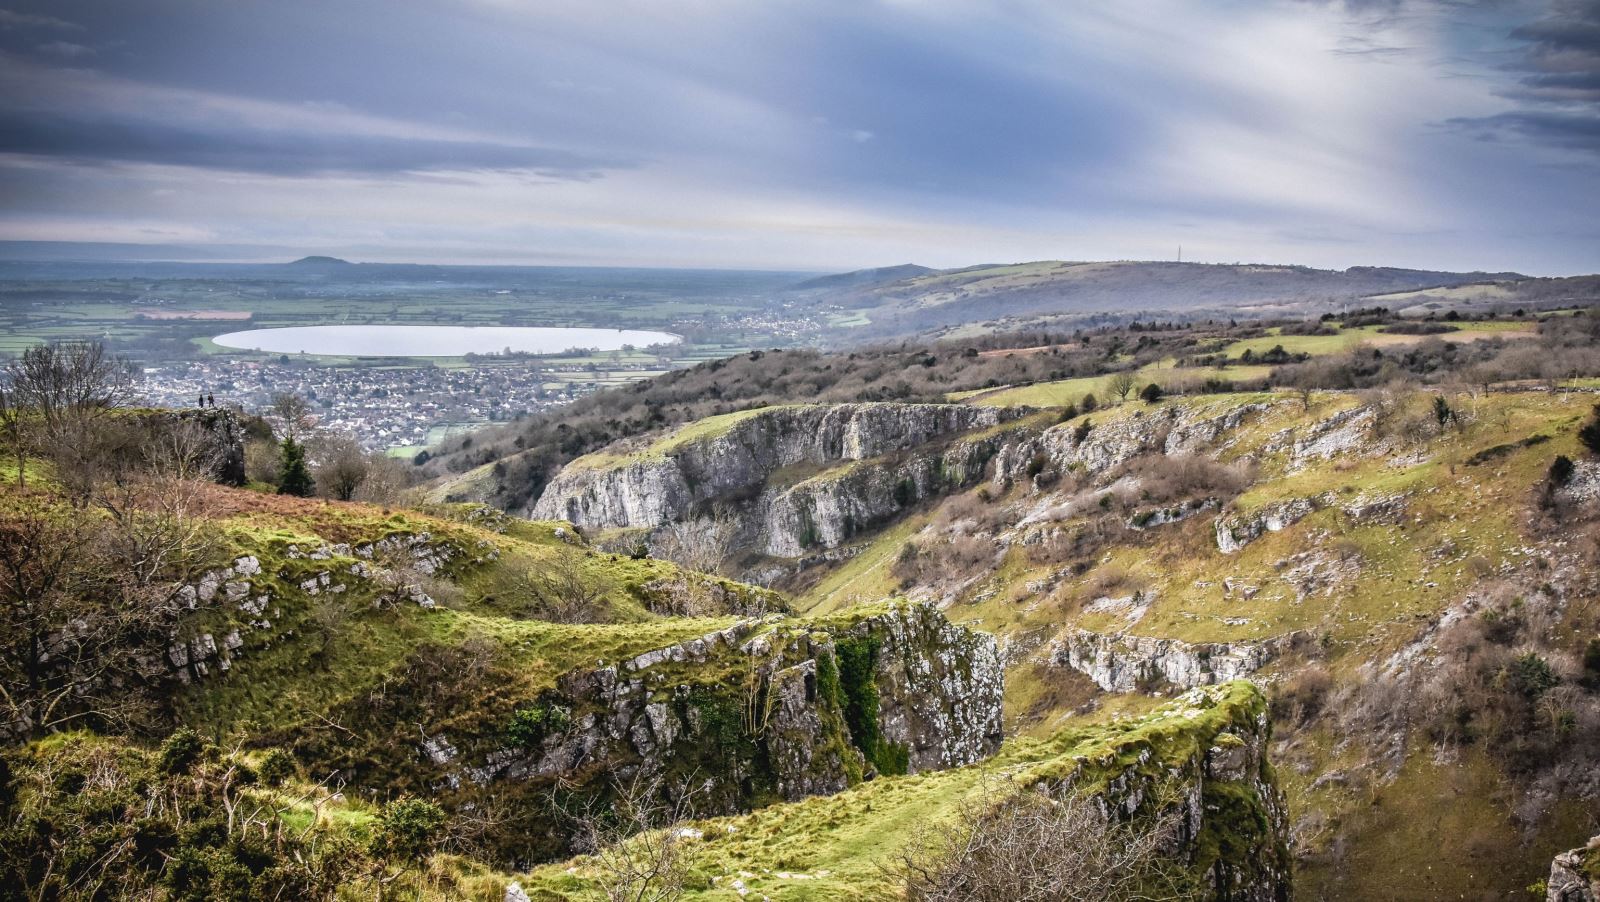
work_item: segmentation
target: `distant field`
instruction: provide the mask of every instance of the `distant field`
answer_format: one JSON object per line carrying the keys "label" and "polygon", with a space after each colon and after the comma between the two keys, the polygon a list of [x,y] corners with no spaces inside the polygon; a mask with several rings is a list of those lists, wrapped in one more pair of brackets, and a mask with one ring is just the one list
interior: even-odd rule
{"label": "distant field", "polygon": [[[1471,322],[1460,324],[1460,331],[1428,336],[1380,333],[1377,327],[1363,327],[1341,330],[1339,334],[1318,336],[1281,335],[1275,327],[1267,335],[1233,342],[1221,349],[1229,358],[1237,358],[1247,351],[1260,355],[1280,346],[1288,353],[1316,356],[1339,353],[1361,345],[1376,347],[1395,347],[1414,344],[1431,337],[1453,342],[1466,342],[1492,337],[1530,337],[1534,334],[1525,322]],[[1002,388],[955,392],[946,396],[948,400],[998,406],[1058,407],[1080,402],[1085,394],[1093,394],[1103,403],[1109,400],[1108,377],[1101,375]],[[1265,365],[1234,365],[1223,368],[1176,368],[1172,359],[1146,366],[1136,371],[1136,390],[1152,381],[1168,389],[1186,381],[1197,382],[1212,378],[1244,382],[1269,377],[1272,367]]]}
{"label": "distant field", "polygon": [[[1086,394],[1094,394],[1101,404],[1111,403],[1114,399],[1108,387],[1108,376],[1090,376],[1014,387],[952,393],[946,397],[951,401],[962,401],[989,406],[1012,407],[1016,406],[1059,407],[1079,403]],[[1171,360],[1137,369],[1134,393],[1151,382],[1169,388],[1188,382],[1201,382],[1209,378],[1223,379],[1240,382],[1266,378],[1271,372],[1271,366],[1244,366],[1192,368],[1179,368],[1172,365]]]}
{"label": "distant field", "polygon": [[1315,356],[1343,352],[1359,345],[1382,348],[1415,344],[1431,337],[1450,342],[1468,342],[1490,337],[1532,337],[1533,331],[1526,322],[1460,322],[1459,330],[1430,336],[1382,333],[1379,326],[1369,326],[1340,330],[1339,334],[1329,336],[1279,335],[1274,328],[1269,335],[1234,342],[1224,349],[1228,357],[1238,357],[1248,350],[1258,355],[1281,345],[1286,352],[1294,354],[1303,353]]}

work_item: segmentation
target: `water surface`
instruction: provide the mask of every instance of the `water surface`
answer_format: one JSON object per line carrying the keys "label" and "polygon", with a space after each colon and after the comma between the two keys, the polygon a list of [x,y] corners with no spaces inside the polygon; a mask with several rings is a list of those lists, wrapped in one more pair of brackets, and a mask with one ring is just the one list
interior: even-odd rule
{"label": "water surface", "polygon": [[211,340],[223,347],[273,353],[368,357],[389,356],[416,357],[454,357],[470,353],[487,354],[508,351],[549,355],[577,348],[610,351],[628,346],[639,347],[680,342],[682,337],[659,331],[573,327],[476,327],[421,325],[335,325],[248,330],[222,334]]}

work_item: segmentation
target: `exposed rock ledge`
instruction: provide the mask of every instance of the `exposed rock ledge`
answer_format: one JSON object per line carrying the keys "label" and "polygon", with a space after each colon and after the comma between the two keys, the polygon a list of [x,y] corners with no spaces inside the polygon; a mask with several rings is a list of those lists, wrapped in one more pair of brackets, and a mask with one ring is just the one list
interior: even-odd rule
{"label": "exposed rock ledge", "polygon": [[1600,902],[1600,836],[1596,836],[1584,847],[1559,854],[1553,860],[1547,883],[1546,902]]}
{"label": "exposed rock ledge", "polygon": [[1210,643],[1190,643],[1174,639],[1102,633],[1080,629],[1055,642],[1052,657],[1054,662],[1082,672],[1105,691],[1132,692],[1169,686],[1185,689],[1218,684],[1247,677],[1265,666],[1300,637],[1297,633],[1258,642]]}
{"label": "exposed rock ledge", "polygon": [[568,520],[581,527],[651,529],[697,516],[716,505],[735,512],[735,546],[775,557],[794,558],[841,546],[857,533],[884,522],[927,497],[977,482],[1007,434],[989,428],[1017,419],[1029,411],[956,405],[878,403],[779,407],[748,413],[703,436],[676,442],[672,435],[631,454],[620,448],[573,462],[554,478],[529,514],[538,519]]}
{"label": "exposed rock ledge", "polygon": [[1023,779],[1054,793],[1092,787],[1091,795],[1109,815],[1124,818],[1153,811],[1177,809],[1179,825],[1172,852],[1197,877],[1197,899],[1243,902],[1286,902],[1292,890],[1287,803],[1266,756],[1272,730],[1263,694],[1247,682],[1189,691],[1168,706],[1130,724],[1117,724],[1120,734],[1107,737],[1099,753],[1079,758],[1075,769],[1059,775],[1026,774]]}
{"label": "exposed rock ledge", "polygon": [[527,748],[492,747],[477,764],[457,759],[455,737],[434,736],[421,751],[439,765],[450,765],[448,781],[557,781],[576,789],[596,776],[642,766],[672,773],[696,773],[707,781],[695,801],[704,813],[729,812],[748,806],[752,795],[773,794],[788,800],[837,792],[878,772],[913,773],[970,764],[988,757],[998,748],[1002,733],[1003,669],[994,637],[952,624],[931,606],[899,601],[852,617],[810,622],[771,618],[742,621],[720,631],[611,665],[567,674],[539,704],[563,710],[566,724]]}
{"label": "exposed rock ledge", "polygon": [[529,513],[534,519],[567,520],[583,528],[652,528],[682,519],[706,502],[748,492],[764,484],[776,470],[805,465],[822,467],[849,461],[860,461],[918,447],[939,437],[991,426],[1026,413],[1022,410],[939,404],[864,403],[773,407],[731,422],[719,432],[666,447],[657,453],[649,449],[608,462],[593,456],[573,462],[553,479]]}

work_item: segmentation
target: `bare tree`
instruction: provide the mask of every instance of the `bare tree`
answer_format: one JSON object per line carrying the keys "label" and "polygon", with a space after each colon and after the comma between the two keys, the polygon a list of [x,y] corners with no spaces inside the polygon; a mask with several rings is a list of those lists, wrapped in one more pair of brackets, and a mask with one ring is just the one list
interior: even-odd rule
{"label": "bare tree", "polygon": [[962,802],[953,819],[930,826],[921,838],[903,849],[885,868],[913,902],[1149,902],[1195,898],[1181,863],[1171,854],[1181,823],[1178,806],[1167,806],[1164,813],[1142,822],[1121,822],[1103,813],[1093,801],[1073,794],[1059,799],[1041,792],[1005,789],[988,780],[978,794]]}
{"label": "bare tree", "polygon": [[269,410],[281,426],[285,439],[298,440],[305,433],[310,430],[313,420],[309,403],[301,396],[291,393],[279,393],[272,398]]}
{"label": "bare tree", "polygon": [[727,510],[719,510],[714,515],[670,523],[654,535],[652,551],[653,556],[674,562],[682,568],[672,584],[667,613],[683,616],[695,616],[709,613],[713,606],[712,601],[719,588],[712,577],[719,572],[732,554],[737,539],[738,523]]}
{"label": "bare tree", "polygon": [[542,619],[563,623],[589,623],[603,621],[607,612],[606,602],[614,586],[604,574],[584,565],[585,553],[577,548],[562,547],[551,557],[526,570],[518,581],[520,591],[525,594],[536,616]]}
{"label": "bare tree", "polygon": [[318,492],[322,496],[344,501],[352,500],[371,469],[368,458],[357,442],[345,435],[331,435],[323,434],[313,444],[311,450],[315,462],[313,471]]}
{"label": "bare tree", "polygon": [[1117,396],[1119,401],[1124,401],[1135,386],[1136,380],[1132,372],[1126,371],[1121,371],[1112,374],[1108,379],[1107,384],[1108,390]]}
{"label": "bare tree", "polygon": [[658,769],[641,767],[628,777],[613,777],[610,805],[604,810],[593,804],[577,816],[578,837],[591,852],[603,876],[605,896],[613,902],[670,902],[683,896],[690,863],[682,848],[688,838],[679,825],[692,816],[693,786],[667,787]]}
{"label": "bare tree", "polygon": [[132,398],[132,370],[126,362],[108,353],[101,342],[70,341],[32,346],[6,367],[5,380],[10,386],[8,395],[0,405],[0,418],[18,460],[20,483],[24,478],[23,469],[29,441],[41,443],[44,452],[73,466],[100,452],[96,425],[104,413],[127,404]]}
{"label": "bare tree", "polygon": [[0,437],[9,444],[17,467],[17,484],[19,488],[26,488],[26,465],[28,453],[28,440],[27,429],[29,421],[26,407],[22,405],[19,395],[6,384],[0,381]]}
{"label": "bare tree", "polygon": [[354,500],[375,504],[388,505],[405,502],[412,483],[414,467],[394,457],[383,454],[370,454],[367,458],[367,472],[355,491]]}
{"label": "bare tree", "polygon": [[710,516],[675,522],[664,527],[653,536],[653,556],[672,561],[682,567],[705,573],[717,573],[732,553],[738,525],[728,511],[722,510]]}
{"label": "bare tree", "polygon": [[126,362],[108,353],[103,344],[91,341],[68,341],[30,347],[7,368],[11,383],[22,404],[39,412],[48,429],[67,417],[125,406],[132,397],[131,369]]}

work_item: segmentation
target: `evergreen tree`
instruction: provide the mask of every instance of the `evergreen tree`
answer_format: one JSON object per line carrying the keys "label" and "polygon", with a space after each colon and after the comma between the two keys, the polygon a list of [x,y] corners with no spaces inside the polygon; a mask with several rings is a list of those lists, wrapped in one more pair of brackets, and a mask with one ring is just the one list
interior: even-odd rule
{"label": "evergreen tree", "polygon": [[1600,405],[1595,405],[1590,421],[1579,429],[1578,436],[1583,445],[1593,454],[1600,455]]}
{"label": "evergreen tree", "polygon": [[308,498],[313,492],[313,481],[306,464],[304,447],[291,437],[284,439],[281,447],[279,493]]}

